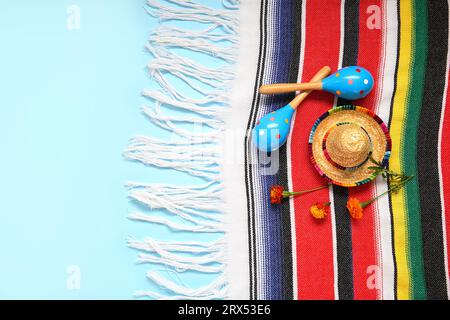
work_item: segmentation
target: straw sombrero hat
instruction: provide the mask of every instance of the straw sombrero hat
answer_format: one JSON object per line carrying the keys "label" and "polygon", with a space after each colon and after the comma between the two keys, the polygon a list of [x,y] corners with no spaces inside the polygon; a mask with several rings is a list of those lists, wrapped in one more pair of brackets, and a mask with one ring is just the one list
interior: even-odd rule
{"label": "straw sombrero hat", "polygon": [[315,123],[310,134],[309,145],[312,161],[319,174],[334,184],[347,187],[351,187],[361,185],[374,179],[376,175],[369,167],[375,165],[370,161],[370,157],[386,166],[391,150],[391,139],[387,127],[379,117],[367,109],[357,106],[346,105],[333,108],[321,116]]}

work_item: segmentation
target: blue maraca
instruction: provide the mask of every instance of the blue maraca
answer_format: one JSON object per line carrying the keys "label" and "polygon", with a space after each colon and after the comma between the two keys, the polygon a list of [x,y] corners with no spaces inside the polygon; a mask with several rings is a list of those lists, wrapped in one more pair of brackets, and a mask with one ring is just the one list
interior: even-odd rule
{"label": "blue maraca", "polygon": [[[285,143],[290,132],[292,116],[295,110],[308,95],[309,95],[310,91],[303,91],[293,100],[290,103],[276,111],[269,113],[260,119],[252,132],[252,140],[259,150],[264,151],[274,151],[276,150]],[[329,66],[325,66],[313,77],[311,81],[320,81],[330,74],[331,70]]]}
{"label": "blue maraca", "polygon": [[368,70],[358,66],[349,66],[339,70],[321,81],[313,81],[306,83],[285,83],[265,85],[261,86],[259,91],[263,94],[270,94],[283,93],[295,91],[312,90],[323,90],[331,93],[339,97],[349,100],[356,100],[365,97],[373,89],[374,79]]}

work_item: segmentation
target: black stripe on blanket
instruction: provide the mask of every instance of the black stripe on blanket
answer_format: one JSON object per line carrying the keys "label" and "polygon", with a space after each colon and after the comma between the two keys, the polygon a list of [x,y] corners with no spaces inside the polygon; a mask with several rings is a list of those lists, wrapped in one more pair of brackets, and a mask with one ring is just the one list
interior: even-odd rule
{"label": "black stripe on blanket", "polygon": [[446,0],[428,1],[428,52],[425,76],[424,92],[418,130],[417,163],[418,179],[422,228],[423,253],[427,299],[447,299],[445,260],[442,219],[442,205],[440,197],[439,165],[438,161],[439,145],[439,126],[445,86],[448,43],[448,5]]}
{"label": "black stripe on blanket", "polygon": [[[348,189],[340,186],[333,186],[334,207],[335,211],[337,251],[338,277],[338,291],[339,299],[344,300],[352,300],[354,297],[353,272],[352,237],[351,218],[346,208],[346,204],[348,199]],[[341,17],[344,19],[344,43],[342,59],[342,67],[357,64],[358,56],[359,26],[359,1],[353,1],[346,0],[344,6],[344,11],[345,17]],[[344,99],[338,99],[337,105],[351,104],[352,103]]]}

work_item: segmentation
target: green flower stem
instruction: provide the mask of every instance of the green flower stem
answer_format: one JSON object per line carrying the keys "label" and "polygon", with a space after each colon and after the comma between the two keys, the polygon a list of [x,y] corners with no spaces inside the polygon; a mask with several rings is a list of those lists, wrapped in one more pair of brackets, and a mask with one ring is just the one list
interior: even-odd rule
{"label": "green flower stem", "polygon": [[326,185],[316,188],[307,190],[296,192],[283,191],[282,194],[283,198],[287,198],[287,197],[300,195],[305,194],[307,193],[316,191],[330,187],[328,186],[330,185]]}
{"label": "green flower stem", "polygon": [[361,203],[360,204],[363,209],[372,203],[379,198],[391,192],[395,192],[397,191],[407,183],[415,177],[413,176],[407,176],[400,182],[396,184],[386,191],[372,199]]}

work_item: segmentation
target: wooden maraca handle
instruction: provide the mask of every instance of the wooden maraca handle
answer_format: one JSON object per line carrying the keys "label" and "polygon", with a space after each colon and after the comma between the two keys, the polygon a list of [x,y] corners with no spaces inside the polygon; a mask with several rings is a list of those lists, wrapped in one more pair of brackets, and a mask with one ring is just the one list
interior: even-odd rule
{"label": "wooden maraca handle", "polygon": [[321,80],[316,82],[300,83],[280,83],[276,84],[264,85],[260,87],[259,92],[262,94],[275,94],[292,92],[296,91],[317,90],[321,90],[322,88],[322,84]]}
{"label": "wooden maraca handle", "polygon": [[[324,66],[322,69],[317,72],[311,80],[311,82],[318,82],[322,80],[328,76],[331,72],[331,68],[328,66]],[[311,92],[312,91],[304,91],[300,93],[289,103],[293,109],[296,109],[306,98]]]}

